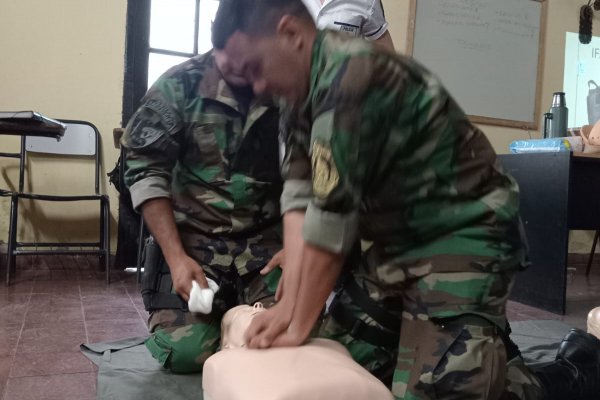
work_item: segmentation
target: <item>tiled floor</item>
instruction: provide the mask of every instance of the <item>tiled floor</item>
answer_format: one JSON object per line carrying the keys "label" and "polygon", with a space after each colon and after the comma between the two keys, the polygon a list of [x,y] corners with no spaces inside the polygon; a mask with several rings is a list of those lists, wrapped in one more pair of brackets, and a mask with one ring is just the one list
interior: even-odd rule
{"label": "tiled floor", "polygon": [[96,367],[79,352],[79,345],[86,342],[90,343],[147,334],[146,323],[147,316],[133,274],[113,272],[113,281],[108,287],[105,283],[103,271],[98,269],[97,263],[84,257],[18,257],[17,275],[15,283],[7,288],[4,284],[5,268],[0,268],[2,280],[0,286],[0,400],[95,400]]}
{"label": "tiled floor", "polygon": [[[79,351],[79,344],[86,342],[96,342],[143,335],[147,333],[145,325],[147,314],[144,310],[134,274],[113,272],[113,284],[105,285],[103,271],[99,270],[94,261],[81,257],[20,257],[16,282],[8,288],[0,283],[0,400],[90,400],[95,398],[96,368]],[[510,320],[547,319],[563,320],[570,325],[585,328],[587,314],[590,309],[600,305],[600,265],[596,265],[590,278],[584,276],[585,265],[571,265],[578,269],[568,282],[568,294],[567,315],[560,316],[510,301],[508,315]],[[0,268],[0,277],[4,278],[5,269]]]}

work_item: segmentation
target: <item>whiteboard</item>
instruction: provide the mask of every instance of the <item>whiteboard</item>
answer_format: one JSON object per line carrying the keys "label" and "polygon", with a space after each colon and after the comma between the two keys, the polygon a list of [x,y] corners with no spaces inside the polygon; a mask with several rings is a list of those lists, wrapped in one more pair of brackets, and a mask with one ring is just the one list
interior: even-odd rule
{"label": "whiteboard", "polygon": [[531,129],[537,129],[541,71],[546,7],[544,2],[532,0],[415,0],[412,5],[412,56],[441,78],[443,84],[474,122],[485,123]]}

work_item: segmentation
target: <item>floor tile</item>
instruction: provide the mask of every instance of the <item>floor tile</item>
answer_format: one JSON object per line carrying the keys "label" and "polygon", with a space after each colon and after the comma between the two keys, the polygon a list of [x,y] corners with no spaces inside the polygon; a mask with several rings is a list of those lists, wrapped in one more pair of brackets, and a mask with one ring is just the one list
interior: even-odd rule
{"label": "floor tile", "polygon": [[91,362],[80,352],[66,352],[64,353],[40,353],[42,354],[32,353],[20,354],[16,357],[10,374],[10,378],[14,378],[31,376],[54,375],[88,372],[92,372]]}
{"label": "floor tile", "polygon": [[94,400],[96,397],[96,373],[88,373],[65,374],[61,375],[42,376],[15,378],[9,378],[7,384],[5,395],[3,400],[52,400]]}
{"label": "floor tile", "polygon": [[133,305],[131,298],[126,292],[116,294],[104,293],[86,293],[82,291],[81,296],[81,301],[84,306],[89,306],[100,305],[107,304],[105,305],[128,307]]}
{"label": "floor tile", "polygon": [[102,320],[110,320],[117,319],[121,320],[126,319],[132,319],[136,320],[140,318],[139,314],[133,303],[129,306],[116,306],[110,307],[102,304],[100,305],[84,306],[84,315],[85,321]]}
{"label": "floor tile", "polygon": [[137,294],[138,296],[141,292],[141,283],[137,283],[135,280],[131,280],[133,281],[123,283],[123,287],[127,290],[130,295]]}
{"label": "floor tile", "polygon": [[82,275],[76,270],[70,270],[62,269],[60,270],[51,270],[46,274],[42,277],[38,277],[37,280],[40,281],[44,279],[53,281],[57,282],[59,281],[63,282],[74,281],[79,281]]}
{"label": "floor tile", "polygon": [[86,326],[88,335],[89,343],[93,343],[107,341],[111,341],[130,337],[145,336],[149,334],[145,323],[139,318],[136,320],[127,319],[123,320],[110,320],[102,321],[98,320],[94,321],[86,321]]}
{"label": "floor tile", "polygon": [[83,322],[75,322],[71,321],[61,325],[38,327],[23,329],[17,348],[17,355],[24,353],[54,353],[79,351],[79,345],[87,340]]}
{"label": "floor tile", "polygon": [[22,327],[22,323],[17,325],[6,325],[0,326],[0,357],[5,357],[14,355],[21,331]]}
{"label": "floor tile", "polygon": [[129,293],[129,295],[132,301],[136,306],[137,307],[144,307],[144,304],[143,299],[141,293]]}
{"label": "floor tile", "polygon": [[46,294],[32,293],[30,300],[30,307],[36,308],[51,307],[60,307],[64,306],[68,307],[75,306],[81,306],[81,297],[79,292],[73,293],[71,290],[66,293],[54,293]]}
{"label": "floor tile", "polygon": [[7,303],[9,304],[0,305],[0,321],[2,321],[2,324],[8,326],[15,325],[23,323],[28,306],[28,303]]}
{"label": "floor tile", "polygon": [[141,307],[136,306],[138,312],[144,323],[148,323],[147,322],[149,318],[150,314],[149,312],[145,310],[143,306]]}
{"label": "floor tile", "polygon": [[0,275],[2,279],[0,283],[0,296],[7,294],[30,294],[34,285],[34,280],[18,278],[12,281],[10,286],[6,286],[4,279],[5,275],[5,271],[0,270]]}
{"label": "floor tile", "polygon": [[93,295],[103,295],[124,296],[127,294],[126,289],[118,283],[113,283],[110,285],[106,285],[105,281],[97,282],[85,281],[81,281],[80,284],[81,292],[82,296]]}
{"label": "floor tile", "polygon": [[30,307],[25,317],[24,324],[24,329],[50,326],[67,326],[71,323],[76,322],[84,322],[82,307],[80,304],[79,306],[55,306],[43,308],[36,308]]}
{"label": "floor tile", "polygon": [[4,293],[0,292],[0,307],[4,305],[27,304],[28,304],[32,294],[26,293],[22,293],[6,292]]}
{"label": "floor tile", "polygon": [[50,275],[50,271],[46,269],[30,269],[32,270],[19,271],[18,277],[31,283],[32,288],[36,281],[45,279],[47,280]]}
{"label": "floor tile", "polygon": [[76,295],[80,293],[79,288],[78,281],[40,281],[36,281],[32,291],[33,294],[55,294]]}
{"label": "floor tile", "polygon": [[13,359],[12,357],[0,357],[0,398],[1,400],[9,375],[9,374]]}

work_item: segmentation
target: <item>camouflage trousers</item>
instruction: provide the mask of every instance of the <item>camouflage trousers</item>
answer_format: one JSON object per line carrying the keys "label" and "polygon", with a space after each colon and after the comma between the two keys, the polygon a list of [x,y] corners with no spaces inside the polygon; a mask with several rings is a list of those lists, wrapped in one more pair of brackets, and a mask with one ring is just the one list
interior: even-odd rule
{"label": "camouflage trousers", "polygon": [[[505,305],[513,281],[514,271],[482,272],[478,264],[450,257],[438,257],[434,259],[416,261],[409,264],[399,264],[392,270],[389,266],[372,268],[360,267],[353,271],[354,278],[369,296],[387,310],[402,319],[398,346],[387,347],[378,346],[354,336],[330,315],[326,316],[317,335],[339,341],[347,347],[354,359],[370,371],[379,370],[391,361],[393,369],[392,392],[396,399],[543,399],[543,390],[537,378],[526,368],[518,352],[508,361],[502,330],[508,327],[505,317]],[[336,300],[367,325],[386,330],[362,311],[342,288]]]}
{"label": "camouflage trousers", "polygon": [[208,315],[187,312],[180,309],[169,309],[157,310],[151,313],[148,324],[149,330],[152,334],[145,344],[152,355],[167,369],[175,373],[189,373],[200,372],[206,359],[216,352],[220,345],[221,317],[229,309],[240,304],[251,304],[261,302],[266,306],[272,305],[278,282],[282,272],[278,268],[265,276],[260,275],[258,270],[266,264],[280,247],[280,240],[276,233],[269,231],[269,235],[256,236],[250,239],[228,240],[195,234],[181,234],[186,252],[202,266],[206,274],[220,284],[220,289],[213,302],[213,312]]}

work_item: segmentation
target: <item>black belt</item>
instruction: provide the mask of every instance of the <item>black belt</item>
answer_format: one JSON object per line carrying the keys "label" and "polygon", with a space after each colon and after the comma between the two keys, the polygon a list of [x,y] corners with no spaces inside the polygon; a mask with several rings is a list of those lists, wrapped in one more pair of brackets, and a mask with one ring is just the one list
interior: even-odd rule
{"label": "black belt", "polygon": [[331,316],[343,327],[348,330],[352,337],[363,340],[373,345],[393,348],[398,346],[401,323],[401,319],[385,310],[381,305],[369,297],[365,290],[360,287],[354,278],[350,274],[343,284],[343,289],[348,295],[353,303],[362,311],[384,328],[384,329],[369,325],[354,315],[347,307],[336,300],[331,304],[330,309]]}
{"label": "black belt", "polygon": [[353,313],[348,310],[344,305],[334,301],[330,308],[330,313],[333,319],[346,329],[353,338],[363,340],[373,345],[391,348],[397,347],[399,342],[399,331],[396,333],[392,333],[377,327],[369,325],[360,319],[356,318]]}
{"label": "black belt", "polygon": [[362,289],[353,277],[349,276],[343,284],[343,288],[349,296],[353,303],[360,307],[362,311],[363,311],[380,325],[386,329],[395,332],[399,332],[401,327],[401,319],[395,315],[390,313],[379,303],[374,300]]}

